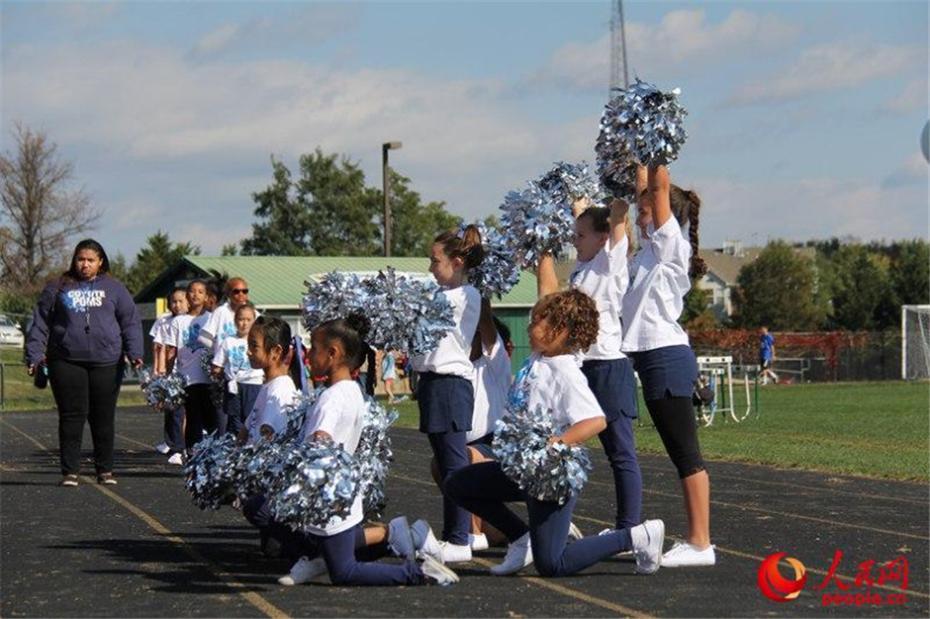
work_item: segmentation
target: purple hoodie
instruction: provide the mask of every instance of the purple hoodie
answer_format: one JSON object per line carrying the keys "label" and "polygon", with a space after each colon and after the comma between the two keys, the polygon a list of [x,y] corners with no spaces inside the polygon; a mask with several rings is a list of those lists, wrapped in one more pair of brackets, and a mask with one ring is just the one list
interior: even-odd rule
{"label": "purple hoodie", "polygon": [[26,342],[26,358],[28,366],[34,365],[46,358],[89,363],[97,365],[117,364],[125,353],[132,360],[142,358],[143,354],[141,321],[135,304],[129,292],[121,282],[107,275],[101,275],[90,281],[76,281],[60,278],[48,284],[42,293],[33,314],[33,322]]}

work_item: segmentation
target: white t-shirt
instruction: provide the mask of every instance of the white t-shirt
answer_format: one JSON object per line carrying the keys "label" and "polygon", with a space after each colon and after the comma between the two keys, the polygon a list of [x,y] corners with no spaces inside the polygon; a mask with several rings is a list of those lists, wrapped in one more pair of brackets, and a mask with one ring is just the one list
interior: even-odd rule
{"label": "white t-shirt", "polygon": [[[302,433],[302,440],[307,441],[316,431],[323,431],[332,437],[334,442],[341,445],[346,452],[353,455],[358,447],[363,425],[363,416],[366,405],[361,389],[355,380],[342,380],[330,386],[321,393],[307,417]],[[307,530],[315,535],[331,536],[351,528],[363,520],[363,496],[361,491],[354,501],[349,514],[346,518],[334,518],[323,528],[312,527]]]}
{"label": "white t-shirt", "polygon": [[490,352],[482,347],[482,355],[473,362],[475,371],[473,379],[474,395],[474,408],[472,420],[472,429],[466,433],[466,443],[483,437],[494,430],[497,422],[503,415],[507,404],[507,397],[511,382],[511,364],[503,342],[498,335]]}
{"label": "white t-shirt", "polygon": [[577,263],[569,278],[570,285],[588,295],[595,301],[599,314],[599,328],[596,342],[586,352],[578,353],[579,359],[611,360],[625,357],[621,351],[622,331],[620,316],[622,298],[629,284],[629,275],[627,261],[628,240],[625,235],[623,240],[610,250],[607,243],[590,261]]}
{"label": "white t-shirt", "polygon": [[684,297],[691,287],[688,271],[691,254],[690,245],[683,236],[677,221],[672,215],[657,231],[649,227],[649,237],[632,259],[630,267],[631,284],[623,298],[622,311],[624,332],[622,349],[626,352],[636,352],[689,343],[687,334],[677,321],[684,308]]}
{"label": "white t-shirt", "polygon": [[184,314],[174,317],[171,323],[167,345],[177,348],[176,366],[179,373],[186,378],[189,385],[210,383],[210,379],[203,367],[202,358],[210,353],[199,340],[200,331],[206,323],[210,316],[210,312],[204,312],[195,317],[189,314]]}
{"label": "white t-shirt", "polygon": [[203,326],[201,335],[204,339],[205,344],[208,340],[211,344],[212,352],[216,352],[219,346],[226,337],[235,337],[237,332],[235,325],[235,313],[231,308],[228,302],[226,302],[217,307],[210,315],[210,320]]}
{"label": "white t-shirt", "polygon": [[228,385],[228,392],[238,394],[237,383],[260,385],[264,380],[264,371],[252,368],[247,352],[248,348],[247,338],[235,336],[226,338],[219,344],[213,357],[212,364],[224,368],[224,372]]}
{"label": "white t-shirt", "polygon": [[261,428],[264,424],[270,427],[276,435],[282,432],[286,427],[286,416],[285,409],[294,403],[300,394],[289,375],[282,375],[264,384],[256,397],[255,403],[245,422],[248,433],[248,442],[253,443],[261,439]]}
{"label": "white t-shirt", "polygon": [[519,385],[524,381],[529,382],[528,403],[530,410],[540,405],[543,409],[551,411],[555,426],[560,434],[568,427],[586,419],[605,416],[588,384],[587,379],[581,371],[577,359],[572,355],[562,355],[551,357],[542,356],[538,353],[532,353],[516,378]]}
{"label": "white t-shirt", "polygon": [[170,311],[159,316],[153,324],[148,334],[153,338],[154,343],[163,345],[167,343],[170,335],[170,326],[174,316]]}
{"label": "white t-shirt", "polygon": [[470,285],[466,284],[456,288],[442,290],[452,306],[455,325],[440,341],[436,349],[429,353],[412,357],[413,366],[416,371],[460,376],[470,380],[475,372],[470,358],[471,344],[479,321],[481,309],[481,297],[477,289]]}

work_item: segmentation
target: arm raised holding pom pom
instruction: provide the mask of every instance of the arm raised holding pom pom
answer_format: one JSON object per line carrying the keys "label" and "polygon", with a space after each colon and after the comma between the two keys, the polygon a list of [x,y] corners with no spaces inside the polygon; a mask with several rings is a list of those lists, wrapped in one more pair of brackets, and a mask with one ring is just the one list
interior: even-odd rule
{"label": "arm raised holding pom pom", "polygon": [[540,257],[537,269],[537,286],[538,298],[542,298],[550,294],[557,292],[559,288],[558,279],[555,268],[555,260],[551,253],[545,253]]}
{"label": "arm raised holding pom pom", "polygon": [[648,206],[651,211],[654,228],[658,229],[672,216],[670,194],[671,184],[667,167],[662,165],[648,167],[647,186]]}

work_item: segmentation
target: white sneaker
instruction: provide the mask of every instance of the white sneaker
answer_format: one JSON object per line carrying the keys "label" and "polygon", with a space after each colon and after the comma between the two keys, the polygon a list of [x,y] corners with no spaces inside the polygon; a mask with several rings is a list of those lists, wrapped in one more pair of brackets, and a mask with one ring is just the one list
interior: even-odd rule
{"label": "white sneaker", "polygon": [[439,542],[441,547],[441,563],[446,564],[472,561],[472,551],[470,545],[459,545],[446,542]]}
{"label": "white sneaker", "polygon": [[472,551],[478,551],[487,550],[489,547],[489,543],[487,537],[484,533],[479,533],[475,534],[469,534],[469,544]]}
{"label": "white sneaker", "polygon": [[430,556],[424,556],[423,560],[420,566],[424,575],[434,583],[443,586],[447,586],[451,584],[459,582],[459,577],[455,572]]}
{"label": "white sneaker", "polygon": [[636,565],[635,572],[641,574],[654,574],[662,564],[662,549],[664,541],[665,528],[663,520],[647,520],[642,524],[630,529],[630,533]]}
{"label": "white sneaker", "polygon": [[183,456],[180,452],[176,452],[170,456],[167,460],[169,464],[175,465],[179,465],[179,466],[184,464]]}
{"label": "white sneaker", "polygon": [[159,453],[165,455],[169,453],[170,449],[166,442],[162,442],[158,444],[153,448]]}
{"label": "white sneaker", "polygon": [[661,562],[663,567],[684,567],[711,566],[715,565],[715,548],[712,544],[703,550],[701,550],[689,543],[685,542],[677,542],[670,550],[663,555]]}
{"label": "white sneaker", "polygon": [[327,572],[326,564],[322,558],[318,558],[311,560],[306,557],[301,557],[292,567],[288,575],[283,576],[278,579],[279,584],[286,586],[292,586],[306,583],[317,577]]}
{"label": "white sneaker", "polygon": [[413,542],[419,556],[429,556],[442,563],[442,547],[429,525],[426,521],[421,519],[414,522],[410,527],[411,534],[413,538]]}
{"label": "white sneaker", "polygon": [[415,559],[416,548],[406,516],[399,516],[390,521],[388,525],[388,535],[387,537],[388,545],[393,553],[397,556],[411,560]]}
{"label": "white sneaker", "polygon": [[533,558],[530,537],[529,533],[527,533],[508,545],[508,549],[503,562],[490,568],[490,572],[495,575],[508,575],[516,573],[533,562]]}
{"label": "white sneaker", "polygon": [[576,541],[582,539],[584,535],[574,522],[570,522],[568,533],[569,538]]}

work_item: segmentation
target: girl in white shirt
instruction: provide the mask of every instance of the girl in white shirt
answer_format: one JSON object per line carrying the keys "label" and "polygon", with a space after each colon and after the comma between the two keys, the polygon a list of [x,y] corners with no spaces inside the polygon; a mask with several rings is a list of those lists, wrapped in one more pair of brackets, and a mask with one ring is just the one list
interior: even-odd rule
{"label": "girl in white shirt", "polygon": [[[351,586],[419,585],[431,582],[450,583],[459,580],[453,572],[428,555],[418,564],[415,560],[413,536],[404,518],[392,520],[390,536],[407,540],[405,562],[399,565],[357,561],[355,548],[364,543],[363,520],[363,495],[358,493],[347,517],[331,519],[324,527],[311,528],[303,537],[301,545],[314,551],[300,559],[281,584],[295,584],[309,580],[308,575],[319,570],[320,560],[310,560],[310,554],[321,555],[333,585]],[[355,452],[361,436],[366,403],[359,385],[351,376],[360,365],[367,346],[363,339],[369,328],[367,319],[356,313],[344,320],[334,320],[323,323],[312,332],[309,356],[314,376],[326,376],[327,388],[323,391],[305,420],[302,436],[303,440],[331,439],[351,454]]]}
{"label": "girl in white shirt", "polygon": [[[709,479],[699,448],[692,397],[698,369],[687,335],[678,322],[692,278],[700,277],[707,269],[697,255],[698,211],[700,202],[694,192],[685,192],[670,184],[668,172],[664,165],[640,170],[637,181],[639,199],[637,223],[644,241],[631,263],[631,285],[623,300],[624,337],[622,349],[632,357],[642,385],[647,408],[666,449],[679,474],[684,496],[689,525],[686,541],[677,543],[662,557],[662,566],[669,567],[714,565],[715,555],[709,532]],[[689,222],[691,245],[683,237],[681,226]]]}
{"label": "girl in white shirt", "polygon": [[186,421],[184,432],[185,446],[188,451],[192,450],[195,444],[202,440],[204,431],[211,433],[217,429],[217,412],[211,401],[209,388],[210,379],[203,367],[203,359],[209,352],[203,344],[199,342],[199,333],[211,314],[206,310],[207,287],[203,280],[193,280],[188,284],[186,292],[189,313],[177,315],[172,321],[166,349],[166,360],[168,372],[172,370],[176,363],[178,372],[186,379],[185,417]]}
{"label": "girl in white shirt", "polygon": [[[499,462],[491,461],[471,465],[452,474],[444,483],[444,492],[501,531],[510,542],[504,562],[490,569],[496,575],[512,574],[533,562],[542,576],[566,576],[577,572],[601,560],[626,550],[634,550],[638,572],[651,573],[658,569],[664,535],[664,524],[657,519],[634,527],[582,538],[572,543],[567,543],[572,512],[578,497],[573,495],[562,505],[554,501],[541,501],[527,495],[504,474]],[[550,443],[581,444],[604,430],[607,424],[602,410],[577,364],[575,355],[595,344],[598,332],[598,310],[593,300],[581,291],[571,290],[546,296],[534,306],[529,333],[533,353],[518,375],[514,388],[528,387],[528,407],[540,406],[551,412],[559,434],[550,438]],[[526,502],[529,519],[528,524],[507,507],[505,502]]]}
{"label": "girl in white shirt", "polygon": [[[437,236],[431,248],[429,269],[452,306],[455,325],[440,341],[436,349],[429,353],[412,358],[413,367],[419,374],[417,397],[420,414],[420,431],[427,434],[443,481],[453,472],[469,464],[466,433],[470,430],[474,405],[472,379],[474,370],[470,357],[471,346],[481,312],[481,294],[472,286],[465,283],[467,270],[479,266],[483,258],[480,233],[476,226],[468,226],[461,238],[451,231]],[[444,495],[442,540],[444,562],[462,562],[471,560],[471,549],[469,544],[470,514]]]}
{"label": "girl in white shirt", "polygon": [[[577,252],[577,261],[569,279],[571,288],[581,290],[595,301],[599,314],[597,341],[587,350],[578,355],[582,372],[606,416],[607,426],[598,436],[612,469],[616,501],[615,527],[621,530],[641,523],[642,477],[636,453],[633,420],[637,417],[636,386],[632,363],[622,351],[621,301],[629,283],[627,222],[628,204],[615,198],[609,208],[583,208],[580,200],[573,209],[576,217],[574,244]],[[538,287],[540,297],[556,292],[558,284],[552,255],[546,255],[541,258],[538,271]]]}
{"label": "girl in white shirt", "polygon": [[226,386],[223,402],[223,414],[226,418],[225,431],[230,434],[237,435],[247,416],[251,412],[264,380],[264,373],[262,369],[253,368],[248,355],[248,334],[257,317],[255,308],[249,301],[235,309],[234,318],[236,334],[225,338],[216,345],[212,363],[213,378],[222,378]]}
{"label": "girl in white shirt", "polygon": [[264,383],[259,391],[252,408],[238,434],[240,443],[253,443],[263,438],[270,438],[284,430],[287,422],[286,409],[293,404],[300,394],[289,373],[289,367],[294,355],[289,324],[277,317],[261,317],[256,319],[248,334],[248,357],[252,368],[262,370],[264,374]]}
{"label": "girl in white shirt", "polygon": [[[168,372],[167,355],[167,348],[170,343],[171,331],[171,323],[176,316],[188,313],[186,290],[182,287],[176,287],[170,294],[168,298],[168,306],[169,312],[160,317],[153,325],[149,335],[153,337],[153,370],[155,375],[164,375]],[[182,453],[185,447],[183,432],[184,409],[182,405],[174,410],[164,410],[164,441],[155,447],[158,452],[169,456],[169,463],[179,465],[183,463]]]}

